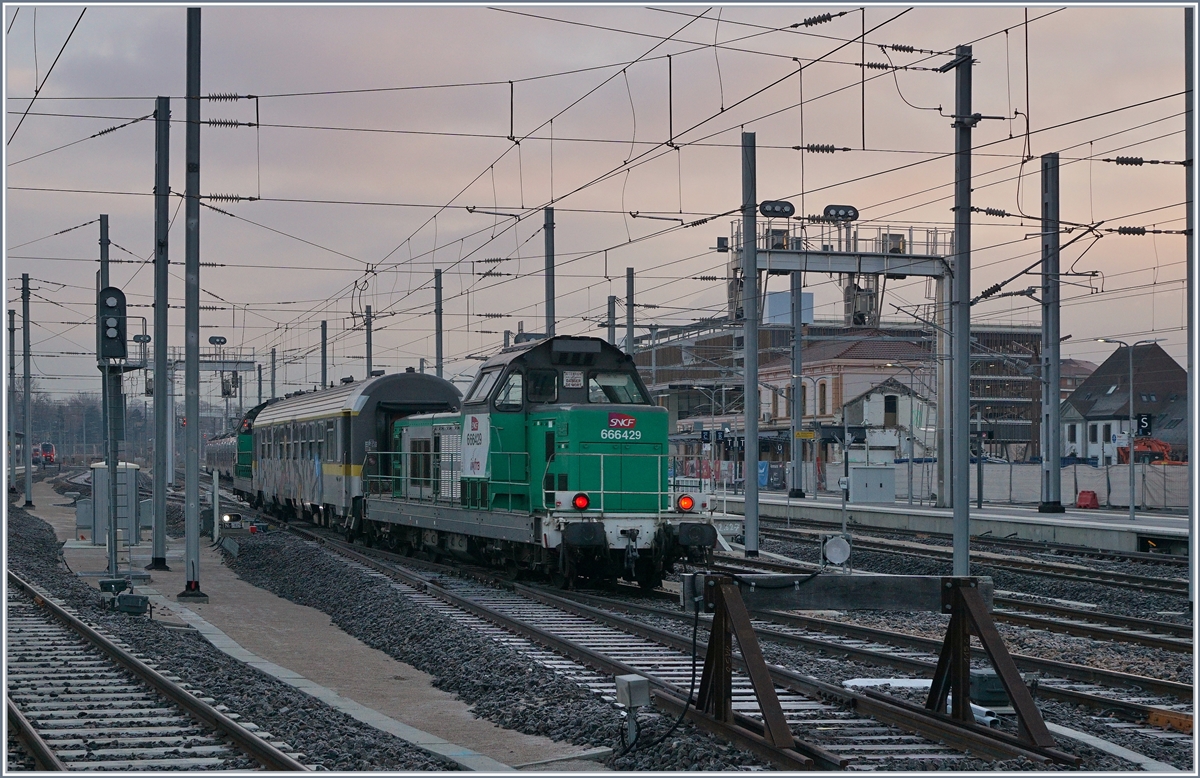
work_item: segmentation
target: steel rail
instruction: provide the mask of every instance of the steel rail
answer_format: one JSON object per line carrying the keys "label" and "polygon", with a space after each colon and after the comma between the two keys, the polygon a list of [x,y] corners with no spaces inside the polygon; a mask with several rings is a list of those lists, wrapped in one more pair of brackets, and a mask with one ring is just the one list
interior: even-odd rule
{"label": "steel rail", "polygon": [[1193,654],[1193,646],[1191,642],[1170,637],[1133,633],[1126,630],[1117,630],[1100,625],[1080,623],[1013,612],[996,610],[992,613],[994,620],[1027,627],[1099,640],[1132,643],[1162,650],[1189,654]]}
{"label": "steel rail", "polygon": [[[777,665],[768,665],[772,680],[781,687],[818,699],[831,700],[861,714],[962,751],[997,759],[1024,757],[1041,764],[1058,763],[1079,765],[1080,758],[1057,750],[1033,746],[1004,733],[969,722],[956,721],[947,715],[922,709],[916,712],[902,708],[887,700],[877,699],[808,677]],[[539,589],[490,577],[490,581],[507,587],[532,599],[688,653],[693,649],[690,638],[615,615]],[[484,607],[442,589],[420,577],[391,567],[339,540],[333,540],[293,526],[292,531],[331,546],[341,553],[387,575],[396,577],[428,593],[449,601],[462,601],[468,610],[497,623],[509,621],[503,614],[492,614]],[[813,749],[814,760],[825,769],[835,769],[846,760],[817,746],[797,741],[797,750]],[[761,730],[761,724],[735,713],[737,728],[722,735],[732,742],[754,728]],[[605,657],[599,666],[609,672],[628,672],[619,664]],[[519,633],[541,642],[538,630],[521,623]],[[740,669],[746,669],[740,653],[733,653],[733,663]],[[664,689],[663,682],[650,675],[649,682]],[[697,651],[707,652],[707,642],[697,642]],[[671,701],[658,695],[667,708]],[[566,642],[554,636],[547,636],[561,644]]]}
{"label": "steel rail", "polygon": [[[1193,643],[1161,636],[1139,634],[1128,630],[1142,630],[1157,631],[1190,638],[1193,634],[1191,626],[1135,618],[1039,603],[1031,603],[1021,599],[997,596],[992,601],[997,605],[1004,605],[1017,609],[1042,612],[1085,621],[1098,621],[1107,625],[1072,624],[1039,619],[1010,611],[996,610],[993,614],[995,620],[1041,629],[1046,629],[1096,639],[1130,643],[1183,653],[1193,653]],[[731,561],[760,568],[788,572],[816,570],[818,566],[812,563],[800,562],[789,564],[756,559],[751,563],[740,559],[729,557]],[[727,567],[717,564],[714,569],[742,571],[735,567]]]}
{"label": "steel rail", "polygon": [[[1184,580],[1157,578],[1132,574],[1117,573],[1056,563],[1021,559],[1004,555],[985,552],[973,552],[972,563],[976,565],[1043,576],[1169,594],[1188,595],[1188,582]],[[918,558],[948,560],[952,558],[952,550],[939,547],[923,547],[904,541],[892,541],[856,537],[851,541],[855,548]],[[777,539],[794,540],[797,534],[793,530],[760,530],[761,535]]]}
{"label": "steel rail", "polygon": [[271,744],[263,740],[246,728],[125,651],[106,637],[54,602],[35,586],[24,581],[9,569],[7,578],[16,587],[32,596],[35,604],[42,607],[106,654],[117,663],[135,675],[200,722],[224,734],[248,755],[269,770],[282,771],[308,771],[307,767]]}
{"label": "steel rail", "polygon": [[7,712],[7,721],[13,732],[27,749],[34,760],[36,770],[45,771],[68,771],[67,767],[57,756],[11,699],[6,694]]}
{"label": "steel rail", "polygon": [[[1181,566],[1185,566],[1189,563],[1186,555],[1095,548],[1072,544],[1014,538],[1006,538],[984,534],[971,536],[972,544],[992,545],[1034,551],[1057,551],[1079,556]],[[904,528],[871,527],[857,524],[857,532],[864,532],[950,539],[951,535],[942,532]],[[789,520],[774,518],[764,518],[762,523],[785,526],[796,525],[812,527],[827,535],[835,524],[809,519],[793,518]]]}
{"label": "steel rail", "polygon": [[[1054,660],[1014,653],[1012,657],[1019,668],[1049,673],[1074,680],[1151,691],[1189,701],[1193,698],[1193,685]],[[938,653],[941,648],[941,641],[933,639],[853,624],[774,611],[755,611],[757,615],[798,626],[832,632],[839,632],[848,636],[911,647]],[[790,570],[794,572],[795,567],[755,560],[755,567]],[[718,565],[714,569],[744,572],[745,568],[734,568]],[[981,648],[972,647],[973,656],[981,657],[986,656]]]}
{"label": "steel rail", "polygon": [[[936,656],[941,647],[941,641],[850,624],[772,611],[751,611],[754,616],[802,628],[841,633],[848,637],[927,651]],[[833,643],[810,637],[794,635],[756,626],[756,632],[764,638],[786,644],[802,646],[840,655],[870,663],[931,676],[936,666],[935,662],[856,646]],[[1156,706],[1119,700],[1039,683],[1036,691],[1041,697],[1107,710],[1118,710],[1132,716],[1144,719],[1167,713],[1191,720],[1191,715]],[[601,606],[681,621],[680,611],[609,600],[587,594],[573,594],[575,598]],[[1120,673],[1124,685],[1139,690],[1144,688],[1139,682],[1173,683]],[[1191,686],[1177,684],[1178,690],[1172,689],[1171,694],[1190,701]],[[1085,666],[1055,663],[1071,673],[1078,669],[1096,670]],[[985,657],[983,650],[973,646],[972,656]],[[1100,680],[1095,677],[1082,677],[1074,679],[1096,683]],[[1019,667],[1022,655],[1013,655]],[[1184,689],[1188,690],[1188,697],[1182,697]]]}
{"label": "steel rail", "polygon": [[[517,619],[498,612],[484,605],[450,591],[416,575],[400,570],[346,544],[299,528],[288,527],[293,532],[334,548],[339,553],[376,571],[397,579],[423,592],[567,656],[582,661],[596,669],[612,675],[638,674],[646,677],[656,689],[667,693],[666,699],[679,699],[678,695],[688,693],[664,679]],[[846,763],[845,759],[821,747],[795,738],[793,749],[775,747],[755,731],[756,721],[736,712],[732,726],[701,715],[691,715],[692,720],[730,742],[746,748],[786,770],[841,769]],[[691,653],[691,642],[685,640],[685,652]]]}
{"label": "steel rail", "polygon": [[[1077,764],[1080,758],[1052,749],[1043,749],[1015,739],[1009,742],[1003,733],[968,722],[957,721],[946,715],[923,709],[917,713],[902,711],[887,701],[880,700],[815,679],[777,665],[767,664],[772,680],[783,688],[820,698],[835,700],[851,709],[921,736],[945,742],[960,750],[986,754],[995,758],[1010,758],[1022,756],[1041,763],[1055,762]],[[626,619],[574,600],[521,584],[510,584],[515,590],[535,599],[677,648],[685,644],[690,647],[690,639],[634,620]],[[733,654],[734,666],[745,667],[740,654]],[[682,612],[674,612],[672,616],[683,617]],[[698,644],[706,651],[708,643]]]}
{"label": "steel rail", "polygon": [[1194,632],[1193,625],[1138,618],[1103,612],[1097,612],[1060,605],[1029,601],[1017,598],[996,595],[993,599],[994,604],[1032,612],[1064,616],[1064,617],[1086,619],[1111,626],[1150,631],[1182,638],[1192,639]]}

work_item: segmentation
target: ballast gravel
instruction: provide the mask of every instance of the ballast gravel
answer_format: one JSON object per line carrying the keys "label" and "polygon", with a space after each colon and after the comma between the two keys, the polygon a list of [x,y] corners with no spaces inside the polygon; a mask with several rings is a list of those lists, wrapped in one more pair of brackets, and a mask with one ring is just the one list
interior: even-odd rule
{"label": "ballast gravel", "polygon": [[614,770],[686,770],[719,771],[769,768],[759,757],[728,745],[686,722],[659,743],[675,721],[663,716],[643,712],[641,734],[633,749],[622,756],[623,713],[595,693],[537,663],[512,648],[478,634],[450,618],[409,599],[389,581],[350,564],[314,544],[281,532],[240,538],[238,557],[226,557],[227,564],[244,580],[294,602],[321,610],[342,630],[394,658],[432,675],[434,685],[473,705],[474,713],[503,727],[579,745],[615,748],[604,764]]}
{"label": "ballast gravel", "polygon": [[[194,631],[170,630],[149,618],[101,610],[98,592],[66,570],[61,560],[57,541],[51,526],[21,509],[10,506],[8,517],[8,569],[50,592],[99,630],[131,647],[145,661],[155,663],[161,671],[171,672],[240,716],[241,723],[251,722],[304,755],[300,761],[317,769],[344,771],[441,771],[458,769],[457,765],[420,749],[388,733],[376,730],[273,678],[218,651]],[[244,769],[253,765],[231,764],[228,769]]]}

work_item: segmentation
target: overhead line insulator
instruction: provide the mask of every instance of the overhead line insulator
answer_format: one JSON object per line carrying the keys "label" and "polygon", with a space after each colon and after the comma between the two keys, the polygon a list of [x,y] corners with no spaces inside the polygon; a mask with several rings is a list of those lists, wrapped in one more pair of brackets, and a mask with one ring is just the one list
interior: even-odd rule
{"label": "overhead line insulator", "polygon": [[1127,226],[1122,226],[1117,229],[1117,233],[1121,235],[1144,235],[1148,232],[1145,227]]}
{"label": "overhead line insulator", "polygon": [[[816,16],[809,17],[802,21],[798,26],[810,27],[829,22],[834,18],[832,13],[827,13]],[[793,25],[791,26],[795,27],[798,25]]]}

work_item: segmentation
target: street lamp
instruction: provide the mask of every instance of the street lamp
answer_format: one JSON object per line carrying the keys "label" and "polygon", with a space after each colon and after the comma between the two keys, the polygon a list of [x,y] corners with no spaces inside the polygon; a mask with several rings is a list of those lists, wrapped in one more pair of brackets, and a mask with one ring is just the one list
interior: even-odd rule
{"label": "street lamp", "polygon": [[910,373],[910,382],[909,386],[911,394],[909,399],[910,411],[910,424],[908,429],[910,445],[908,455],[908,505],[913,505],[913,459],[915,452],[915,428],[914,401],[915,391],[912,387],[915,383],[915,368],[899,363],[886,363],[885,367],[905,369]]}
{"label": "street lamp", "polygon": [[[802,381],[806,380],[812,383],[814,390],[814,412],[813,429],[814,435],[811,448],[813,456],[814,470],[814,483],[811,491],[815,498],[817,491],[816,452],[817,439],[815,434],[817,410],[816,405],[816,394],[818,384],[822,377],[791,375],[792,380],[798,378]],[[799,422],[798,429],[803,426],[803,419],[806,405],[804,392],[800,391],[800,397],[793,397],[792,413],[799,413]],[[796,482],[803,490],[803,467],[795,477]],[[792,445],[797,445],[795,440]]]}
{"label": "street lamp", "polygon": [[1118,344],[1127,348],[1129,357],[1129,407],[1128,411],[1129,419],[1128,446],[1129,481],[1129,518],[1132,523],[1135,519],[1135,482],[1134,463],[1135,459],[1133,442],[1135,426],[1134,403],[1134,373],[1133,348],[1139,345],[1155,343],[1163,339],[1150,339],[1138,341],[1130,345],[1123,341],[1109,338],[1097,338],[1098,342]]}
{"label": "street lamp", "polygon": [[[715,468],[716,442],[715,403],[716,388],[706,389],[704,387],[693,385],[691,388],[703,393],[707,392],[710,400],[710,416],[713,430],[710,434],[710,480],[711,478],[710,488],[714,493],[716,490],[716,477],[714,472]],[[701,476],[704,474],[701,469]]]}

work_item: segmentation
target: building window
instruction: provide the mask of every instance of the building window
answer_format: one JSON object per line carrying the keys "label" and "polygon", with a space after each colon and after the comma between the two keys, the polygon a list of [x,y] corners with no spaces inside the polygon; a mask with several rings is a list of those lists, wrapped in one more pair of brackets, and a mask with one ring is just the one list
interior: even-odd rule
{"label": "building window", "polygon": [[807,412],[807,384],[801,384],[801,388],[799,410],[801,417]]}
{"label": "building window", "polygon": [[1103,434],[1104,442],[1107,443],[1111,441],[1112,437],[1112,424],[1103,424]]}
{"label": "building window", "polygon": [[818,414],[823,415],[827,413],[827,385],[824,381],[818,384]]}
{"label": "building window", "polygon": [[1098,443],[1097,429],[1097,425],[1091,424],[1093,425],[1089,425],[1089,439],[1088,437],[1090,443]]}
{"label": "building window", "polygon": [[1076,425],[1072,424],[1067,426],[1067,438],[1069,443],[1077,443],[1077,438]]}

